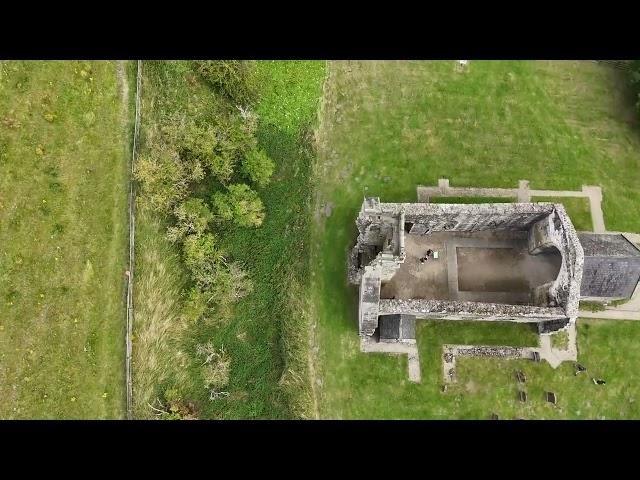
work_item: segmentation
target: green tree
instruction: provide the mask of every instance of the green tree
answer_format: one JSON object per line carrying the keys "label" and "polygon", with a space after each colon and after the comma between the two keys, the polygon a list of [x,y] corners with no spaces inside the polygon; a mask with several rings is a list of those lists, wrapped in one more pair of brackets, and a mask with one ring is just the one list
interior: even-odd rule
{"label": "green tree", "polygon": [[215,177],[222,182],[228,181],[233,174],[237,155],[228,148],[226,139],[220,138],[225,134],[214,125],[202,125],[192,120],[184,120],[173,117],[163,126],[162,131],[167,141],[174,145],[178,151],[183,162],[188,163],[196,163],[205,168]]}
{"label": "green tree", "polygon": [[[256,146],[257,142],[255,135],[257,127],[257,122],[254,116],[250,115],[243,117],[236,113],[225,116],[216,123],[202,124],[192,120],[185,120],[175,116],[168,120],[162,129],[165,139],[177,149],[180,155],[180,159],[187,165],[199,165],[201,169],[205,168],[220,182],[225,183],[230,180],[239,161]],[[192,166],[189,171],[193,170]]]}
{"label": "green tree", "polygon": [[257,141],[255,135],[257,127],[255,120],[251,117],[244,119],[238,114],[234,114],[228,116],[224,122],[218,126],[216,133],[218,141],[214,151],[214,157],[208,161],[209,168],[218,179],[224,183],[229,180],[231,175],[224,176],[220,175],[216,175],[216,169],[220,170],[219,164],[225,167],[230,165],[232,172],[235,167],[245,156],[250,151],[257,146]]}
{"label": "green tree", "polygon": [[194,235],[187,236],[183,245],[183,252],[185,264],[190,271],[193,280],[198,284],[206,284],[217,266],[226,263],[223,252],[217,247],[214,235],[210,233],[206,233],[200,236]]}
{"label": "green tree", "polygon": [[257,90],[250,62],[235,60],[207,60],[194,62],[196,70],[202,77],[206,81],[222,93],[235,104],[244,105],[251,104],[256,98]]}
{"label": "green tree", "polygon": [[214,294],[220,304],[229,306],[253,291],[253,284],[247,273],[236,262],[232,262],[224,268],[218,269],[212,287],[206,291]]}
{"label": "green tree", "polygon": [[203,200],[198,198],[191,198],[178,205],[173,212],[177,220],[176,224],[168,229],[168,238],[172,241],[182,241],[188,236],[200,236],[205,232],[209,223],[213,219],[213,215],[209,208]]}
{"label": "green tree", "polygon": [[213,196],[212,201],[214,210],[219,217],[225,220],[231,220],[241,226],[257,226],[261,225],[265,215],[263,204],[257,193],[245,184],[233,184],[228,187],[226,192],[216,192]]}
{"label": "green tree", "polygon": [[[252,283],[247,275],[237,263],[227,262],[223,251],[217,246],[214,234],[206,233],[200,236],[192,235],[187,236],[183,244],[183,253],[185,264],[189,270],[191,278],[200,291],[205,295],[205,301],[209,306],[217,304],[227,305],[244,296],[252,290]],[[192,300],[197,303],[202,301],[197,294],[192,294]]]}
{"label": "green tree", "polygon": [[141,185],[141,193],[139,197],[141,205],[162,213],[169,213],[175,204],[187,196],[189,183],[197,175],[189,174],[187,166],[181,163],[176,152],[170,149],[155,149],[150,152],[142,155],[137,159],[134,170],[134,177]]}
{"label": "green tree", "polygon": [[275,168],[275,164],[269,157],[264,150],[255,148],[246,154],[242,162],[242,173],[259,186],[262,187],[268,184]]}

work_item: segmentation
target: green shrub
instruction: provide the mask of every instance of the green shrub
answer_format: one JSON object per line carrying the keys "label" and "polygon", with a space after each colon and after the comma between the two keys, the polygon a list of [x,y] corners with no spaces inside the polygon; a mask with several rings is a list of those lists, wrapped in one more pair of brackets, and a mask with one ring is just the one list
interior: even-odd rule
{"label": "green shrub", "polygon": [[214,297],[222,307],[228,307],[237,301],[253,291],[253,283],[245,271],[241,268],[239,264],[232,262],[224,268],[217,269],[216,274],[211,285],[207,291],[214,295]]}
{"label": "green shrub", "polygon": [[185,401],[176,388],[172,388],[165,391],[164,395],[166,406],[166,411],[163,411],[159,418],[165,420],[194,420],[198,419],[198,413],[195,405],[191,402]]}
{"label": "green shrub", "polygon": [[[195,162],[202,168],[206,168],[214,177],[223,182],[228,181],[234,171],[236,159],[235,152],[229,149],[225,140],[221,139],[221,132],[213,125],[199,125],[195,121],[179,122],[174,118],[163,127],[163,131],[168,141],[172,142],[178,151],[183,162]],[[204,178],[204,170],[201,177]]]}
{"label": "green shrub", "polygon": [[213,215],[203,200],[198,198],[191,198],[178,205],[173,212],[177,220],[176,224],[168,229],[167,237],[173,242],[184,240],[188,236],[200,236],[205,232],[209,223],[213,219]]}
{"label": "green shrub", "polygon": [[208,233],[201,236],[191,235],[186,237],[183,247],[183,251],[186,267],[192,272],[197,272],[204,265],[209,262],[215,264],[225,261],[222,252],[217,248],[214,234]]}
{"label": "green shrub", "polygon": [[134,172],[134,177],[141,185],[141,194],[138,199],[143,207],[148,207],[155,211],[165,214],[169,213],[175,204],[187,197],[189,182],[193,177],[187,174],[185,166],[179,160],[177,153],[169,149],[162,149],[156,148],[150,152],[142,154],[136,161]]}
{"label": "green shrub", "polygon": [[275,164],[272,159],[271,160],[263,149],[253,149],[247,153],[242,163],[242,173],[258,186],[263,187],[268,184],[275,168]]}
{"label": "green shrub", "polygon": [[236,113],[218,119],[218,123],[200,124],[193,120],[184,120],[177,116],[171,117],[162,128],[162,132],[167,142],[176,148],[187,172],[197,171],[197,177],[193,180],[200,180],[204,178],[204,167],[218,180],[223,183],[228,182],[234,172],[237,163],[241,161],[247,153],[255,149],[257,142],[255,135],[257,127],[257,122],[254,116],[250,115],[243,117]]}
{"label": "green shrub", "polygon": [[233,304],[238,300],[252,291],[253,285],[246,273],[237,263],[227,263],[222,251],[216,245],[215,237],[210,232],[201,236],[191,235],[186,237],[183,246],[184,259],[197,290],[191,290],[188,296],[188,303],[192,313],[198,314],[198,317],[205,316],[211,321],[211,317],[207,314],[217,313],[218,317],[226,318]]}
{"label": "green shrub", "polygon": [[196,70],[202,77],[206,81],[222,93],[235,104],[246,105],[253,103],[256,98],[256,86],[254,83],[251,66],[249,62],[236,60],[207,60],[194,62]]}
{"label": "green shrub", "polygon": [[227,192],[216,192],[213,196],[212,200],[215,212],[221,218],[225,220],[231,220],[241,226],[257,226],[261,225],[264,218],[264,207],[262,202],[257,193],[245,184],[233,184],[228,187]]}
{"label": "green shrub", "polygon": [[192,321],[196,321],[202,318],[206,318],[206,315],[209,309],[205,295],[196,285],[188,290],[185,296],[184,309],[184,317]]}

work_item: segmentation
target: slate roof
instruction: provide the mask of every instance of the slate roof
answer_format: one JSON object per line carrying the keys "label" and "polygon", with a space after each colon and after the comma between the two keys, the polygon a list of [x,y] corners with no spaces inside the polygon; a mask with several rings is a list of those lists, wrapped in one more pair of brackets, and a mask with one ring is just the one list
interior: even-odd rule
{"label": "slate roof", "polygon": [[640,278],[640,250],[621,234],[607,234],[579,233],[578,236],[584,251],[584,267],[580,294],[584,297],[627,298],[631,296]]}
{"label": "slate roof", "polygon": [[390,315],[381,315],[379,318],[379,327],[380,339],[394,340],[407,339],[415,339],[415,316],[403,314],[394,314]]}
{"label": "slate roof", "polygon": [[629,241],[621,234],[606,234],[584,233],[577,233],[584,252],[585,257],[601,256],[604,257],[640,257],[640,250],[634,244]]}

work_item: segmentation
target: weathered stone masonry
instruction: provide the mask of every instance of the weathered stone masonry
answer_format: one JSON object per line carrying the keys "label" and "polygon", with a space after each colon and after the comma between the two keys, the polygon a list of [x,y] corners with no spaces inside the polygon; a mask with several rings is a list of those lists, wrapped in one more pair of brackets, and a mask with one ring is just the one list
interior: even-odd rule
{"label": "weathered stone masonry", "polygon": [[[357,242],[348,258],[348,278],[351,284],[360,284],[359,334],[369,336],[375,333],[380,315],[404,314],[422,318],[497,320],[506,321],[546,323],[545,331],[561,328],[577,317],[583,262],[583,251],[574,228],[562,205],[525,203],[503,204],[438,204],[416,203],[381,203],[378,198],[366,198],[356,221],[359,233]],[[513,305],[489,303],[414,299],[380,299],[380,286],[391,279],[405,260],[404,234],[423,235],[435,232],[474,232],[487,230],[515,230],[529,232],[529,253],[534,254],[554,248],[562,254],[562,264],[556,280],[535,288],[531,293],[532,305]]]}

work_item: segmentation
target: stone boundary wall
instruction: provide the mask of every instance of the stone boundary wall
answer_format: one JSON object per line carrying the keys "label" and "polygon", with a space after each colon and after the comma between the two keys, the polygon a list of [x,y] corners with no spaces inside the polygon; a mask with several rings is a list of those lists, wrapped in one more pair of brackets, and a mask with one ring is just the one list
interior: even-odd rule
{"label": "stone boundary wall", "polygon": [[540,349],[528,347],[494,346],[451,345],[446,343],[443,347],[443,353],[442,357],[443,363],[443,376],[446,383],[454,383],[457,381],[456,363],[456,357],[486,357],[506,359],[522,359],[520,358],[532,359],[533,353]]}

